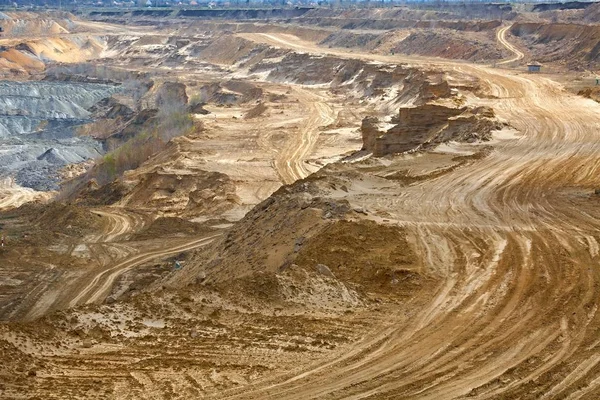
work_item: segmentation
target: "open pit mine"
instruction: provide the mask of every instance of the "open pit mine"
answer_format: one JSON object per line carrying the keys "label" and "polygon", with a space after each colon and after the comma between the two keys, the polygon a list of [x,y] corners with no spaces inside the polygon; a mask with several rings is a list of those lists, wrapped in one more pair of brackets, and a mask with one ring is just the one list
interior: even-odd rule
{"label": "open pit mine", "polygon": [[259,400],[354,399],[600,399],[600,3],[331,2],[298,4],[236,3],[186,4],[57,3],[57,8],[29,7],[20,1],[0,11],[0,399],[254,399]]}

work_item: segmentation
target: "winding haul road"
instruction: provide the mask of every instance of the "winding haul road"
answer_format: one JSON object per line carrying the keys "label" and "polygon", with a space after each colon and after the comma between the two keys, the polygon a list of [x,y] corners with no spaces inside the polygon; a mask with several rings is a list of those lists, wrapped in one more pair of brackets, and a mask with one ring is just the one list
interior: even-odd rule
{"label": "winding haul road", "polygon": [[71,300],[69,305],[72,307],[76,305],[84,303],[88,304],[104,300],[109,293],[116,279],[124,273],[148,261],[191,250],[207,245],[220,235],[213,235],[208,237],[194,240],[175,246],[166,246],[158,250],[142,253],[126,259],[126,260],[103,270],[93,277],[89,283],[79,291],[77,295]]}
{"label": "winding haul road", "polygon": [[[376,194],[363,193],[349,201],[368,207],[382,209],[417,238],[428,273],[440,282],[435,291],[422,293],[405,305],[413,317],[357,344],[351,352],[284,376],[273,376],[239,390],[230,390],[214,397],[233,399],[528,399],[600,399],[600,296],[599,233],[600,201],[590,193],[600,185],[600,105],[565,92],[558,84],[545,77],[448,61],[430,60],[426,64],[478,77],[493,100],[489,101],[499,116],[509,121],[523,136],[496,144],[492,153],[483,160],[434,179]],[[407,60],[403,58],[360,54],[322,48],[288,35],[243,34],[246,38],[286,48],[320,54],[328,53],[350,58],[374,59],[391,63]],[[506,40],[504,27],[498,34],[498,41],[515,55],[507,63],[523,58],[523,54]],[[421,59],[411,59],[417,65]]]}
{"label": "winding haul road", "polygon": [[508,50],[514,54],[514,56],[510,58],[496,64],[499,65],[507,64],[518,61],[524,58],[524,54],[513,45],[507,41],[506,36],[506,32],[510,30],[512,26],[506,26],[499,29],[496,36],[499,43],[505,47]]}
{"label": "winding haul road", "polygon": [[139,249],[128,246],[126,240],[128,235],[141,229],[145,222],[141,216],[117,207],[107,207],[92,211],[103,217],[106,222],[105,227],[101,233],[85,238],[83,244],[89,248],[92,253],[98,252],[111,253],[110,257],[89,270],[78,276],[74,276],[65,282],[61,282],[60,290],[53,288],[46,290],[27,311],[24,320],[32,320],[51,311],[84,304],[99,303],[109,296],[112,288],[119,277],[130,270],[152,260],[160,259],[179,253],[193,250],[207,245],[221,234],[197,238],[163,240],[158,247]]}
{"label": "winding haul road", "polygon": [[[64,291],[69,295],[68,306],[73,307],[77,305],[101,302],[109,295],[111,289],[119,276],[132,269],[149,261],[166,257],[175,254],[196,249],[207,245],[221,234],[217,234],[205,237],[189,239],[181,243],[181,240],[163,241],[161,247],[140,252],[130,249],[126,252],[120,251],[121,256],[91,274],[87,274],[72,284],[73,290]],[[119,208],[105,208],[93,211],[107,220],[105,231],[98,237],[88,238],[97,243],[108,244],[124,238],[123,236],[140,229],[145,222],[138,216]],[[63,304],[66,299],[62,299]]]}
{"label": "winding haul road", "polygon": [[311,169],[306,161],[315,146],[320,134],[319,128],[335,122],[335,117],[334,112],[331,106],[326,103],[326,98],[307,90],[300,88],[294,88],[300,102],[304,105],[307,110],[307,115],[300,127],[299,134],[289,140],[287,144],[277,155],[274,162],[276,169],[284,184],[290,184],[298,180],[305,178],[317,169]]}

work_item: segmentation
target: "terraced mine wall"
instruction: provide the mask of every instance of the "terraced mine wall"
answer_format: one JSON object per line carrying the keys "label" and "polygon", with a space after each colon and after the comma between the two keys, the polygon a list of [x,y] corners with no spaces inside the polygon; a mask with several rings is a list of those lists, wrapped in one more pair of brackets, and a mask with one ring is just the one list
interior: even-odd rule
{"label": "terraced mine wall", "polygon": [[263,9],[241,10],[181,10],[177,15],[181,17],[195,17],[213,19],[211,18],[234,19],[259,19],[276,17],[277,18],[289,18],[300,17],[312,9],[313,8],[303,7],[305,8],[283,9]]}
{"label": "terraced mine wall", "polygon": [[566,10],[581,9],[585,9],[595,3],[591,2],[580,2],[574,1],[576,2],[567,2],[549,3],[535,4],[533,7],[533,11],[540,12],[558,10]]}
{"label": "terraced mine wall", "polygon": [[491,30],[496,28],[502,24],[501,20],[479,21],[450,21],[428,20],[394,19],[344,18],[334,18],[306,17],[299,20],[302,24],[326,27],[334,26],[343,29],[363,29],[378,30],[401,29],[411,28],[430,29],[446,28],[461,31],[472,31],[477,32]]}
{"label": "terraced mine wall", "polygon": [[206,19],[254,19],[277,18],[292,18],[299,17],[313,9],[309,7],[301,7],[303,8],[283,9],[229,9],[225,10],[211,9],[138,9],[129,11],[125,10],[112,10],[92,11],[87,14],[90,18],[98,17],[167,17],[171,16],[176,17],[190,17]]}
{"label": "terraced mine wall", "polygon": [[56,190],[60,180],[59,171],[66,165],[80,162],[97,157],[104,152],[101,143],[89,137],[83,137],[76,134],[76,128],[90,121],[90,113],[88,109],[102,99],[107,97],[119,89],[114,86],[96,84],[40,82],[16,82],[2,81],[0,87],[0,177],[14,179],[19,185],[40,190]]}

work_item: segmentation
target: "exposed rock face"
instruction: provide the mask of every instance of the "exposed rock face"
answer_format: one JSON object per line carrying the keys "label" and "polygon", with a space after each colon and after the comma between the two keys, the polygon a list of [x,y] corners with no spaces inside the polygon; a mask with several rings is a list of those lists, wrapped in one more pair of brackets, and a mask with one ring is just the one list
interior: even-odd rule
{"label": "exposed rock face", "polygon": [[188,97],[186,93],[186,87],[184,84],[175,82],[165,82],[161,87],[157,95],[157,105],[159,109],[166,106],[176,108],[183,108],[187,105],[188,101]]}
{"label": "exposed rock face", "polygon": [[488,140],[492,130],[501,128],[502,124],[496,120],[493,111],[488,107],[466,108],[454,108],[432,104],[427,104],[415,107],[401,108],[398,115],[391,121],[397,125],[384,132],[377,127],[379,121],[372,117],[365,118],[362,123],[363,149],[370,151],[377,157],[395,153],[401,153],[434,145],[452,140],[469,142],[479,140]]}
{"label": "exposed rock face", "polygon": [[451,96],[451,89],[449,83],[443,79],[438,82],[433,82],[427,81],[423,86],[423,98],[426,99],[447,98]]}
{"label": "exposed rock face", "polygon": [[384,132],[380,131],[377,126],[379,120],[375,117],[367,117],[362,120],[361,130],[363,143],[363,149],[371,151],[375,150],[376,142],[377,138],[384,134]]}

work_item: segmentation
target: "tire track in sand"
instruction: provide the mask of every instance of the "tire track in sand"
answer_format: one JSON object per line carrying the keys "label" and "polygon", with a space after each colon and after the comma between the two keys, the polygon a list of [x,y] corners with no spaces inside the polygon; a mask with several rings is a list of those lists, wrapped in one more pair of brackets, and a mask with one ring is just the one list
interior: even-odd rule
{"label": "tire track in sand", "polygon": [[506,32],[512,28],[512,25],[501,28],[498,30],[496,35],[498,42],[504,46],[507,49],[514,54],[514,57],[504,60],[500,62],[496,63],[496,65],[500,65],[507,64],[523,59],[525,55],[517,48],[509,42],[507,41],[506,36]]}
{"label": "tire track in sand", "polygon": [[92,303],[100,300],[105,296],[119,276],[135,267],[151,260],[163,257],[181,252],[188,251],[204,246],[212,242],[219,234],[191,241],[184,244],[180,244],[172,247],[161,248],[160,250],[152,251],[136,255],[109,268],[99,273],[83,288],[79,292],[70,302],[68,306],[72,307],[81,303]]}
{"label": "tire track in sand", "polygon": [[307,110],[307,115],[300,127],[298,134],[287,141],[286,145],[281,151],[277,153],[274,164],[276,169],[284,184],[290,184],[306,177],[312,173],[306,162],[307,158],[313,150],[319,137],[320,133],[319,128],[329,125],[335,121],[335,116],[333,108],[326,103],[326,98],[303,88],[297,87],[293,87],[296,93],[300,102],[304,104]]}
{"label": "tire track in sand", "polygon": [[[584,198],[580,193],[599,186],[600,144],[596,130],[600,123],[600,105],[564,92],[559,85],[543,76],[525,76],[461,62],[434,60],[430,62],[412,56],[411,61],[477,76],[497,98],[492,104],[497,113],[524,135],[516,139],[500,142],[486,159],[440,177],[401,188],[402,198],[393,185],[374,194],[360,193],[354,198],[368,207],[375,203],[425,243],[427,269],[441,280],[439,286],[421,308],[409,309],[414,318],[374,336],[381,339],[374,344],[371,337],[353,345],[352,350],[286,374],[266,378],[242,389],[223,392],[213,398],[268,399],[303,399],[312,398],[353,399],[558,398],[598,398],[600,383],[597,352],[600,347],[600,278],[596,243],[600,210],[596,200]],[[300,51],[395,63],[407,58],[352,53],[338,49],[325,49],[285,35],[243,35],[252,39]],[[497,36],[515,56],[508,63],[525,57],[505,39],[508,28],[501,29]]]}

